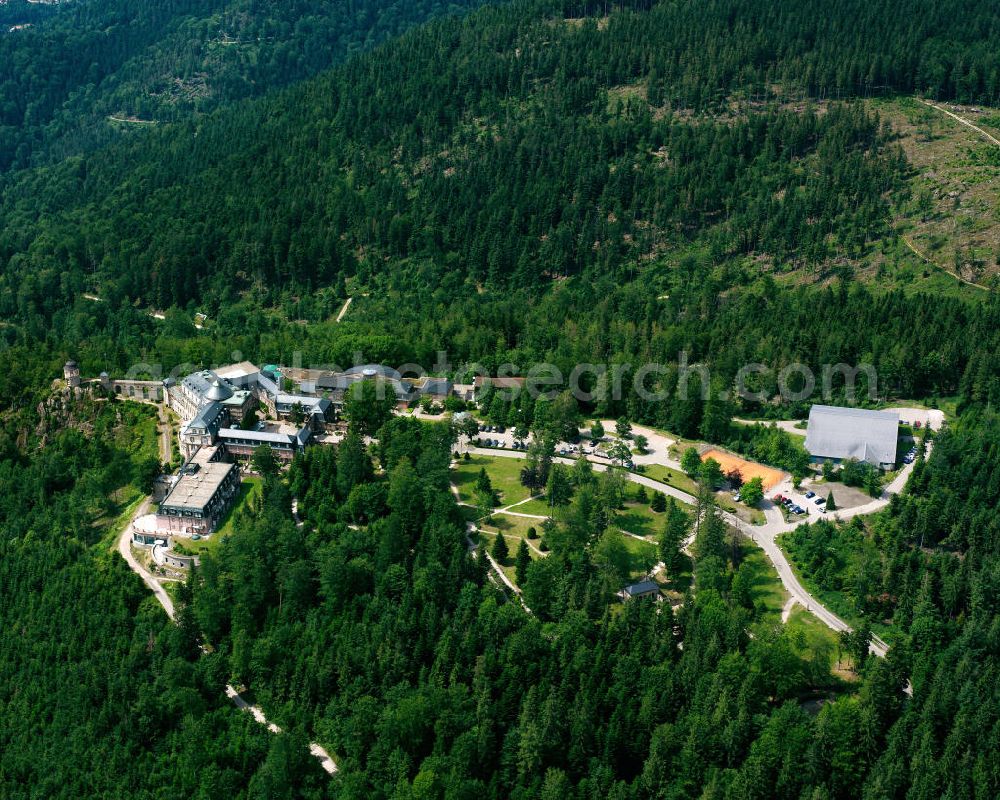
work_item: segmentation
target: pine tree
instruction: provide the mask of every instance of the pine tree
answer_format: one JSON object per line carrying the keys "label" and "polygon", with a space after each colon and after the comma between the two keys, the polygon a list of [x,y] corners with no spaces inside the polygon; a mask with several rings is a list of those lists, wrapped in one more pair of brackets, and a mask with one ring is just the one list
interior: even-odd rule
{"label": "pine tree", "polygon": [[688,534],[690,519],[672,497],[665,504],[666,515],[663,531],[660,538],[660,555],[669,572],[675,575],[683,568],[684,558],[682,551],[684,541]]}
{"label": "pine tree", "polygon": [[517,585],[523,587],[526,580],[528,567],[531,561],[529,549],[526,541],[522,539],[518,548],[515,561],[515,574]]}
{"label": "pine tree", "polygon": [[651,510],[657,513],[661,513],[665,511],[667,507],[667,497],[661,492],[657,491],[653,493],[650,505]]}
{"label": "pine tree", "polygon": [[503,565],[509,556],[509,550],[504,535],[501,533],[497,533],[491,552],[492,556],[497,563]]}

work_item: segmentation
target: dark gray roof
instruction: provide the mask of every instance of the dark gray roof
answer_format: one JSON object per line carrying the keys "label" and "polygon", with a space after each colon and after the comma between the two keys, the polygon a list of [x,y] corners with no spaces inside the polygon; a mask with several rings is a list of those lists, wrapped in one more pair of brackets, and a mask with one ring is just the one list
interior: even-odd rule
{"label": "dark gray roof", "polygon": [[349,376],[344,374],[327,374],[319,377],[316,381],[316,386],[318,389],[335,390],[342,390],[346,389],[352,384],[361,379],[360,376],[354,375]]}
{"label": "dark gray roof", "polygon": [[844,459],[855,459],[877,465],[894,463],[896,458],[899,417],[898,412],[882,411],[820,405],[813,405],[810,411],[805,447],[811,455],[818,458]]}
{"label": "dark gray roof", "polygon": [[361,375],[365,377],[374,377],[379,376],[396,380],[400,379],[401,375],[398,371],[390,367],[378,364],[367,364],[347,369],[345,375]]}
{"label": "dark gray roof", "polygon": [[446,395],[450,393],[452,384],[447,378],[439,378],[429,377],[420,388],[422,393],[434,395]]}
{"label": "dark gray roof", "polygon": [[208,403],[201,407],[196,415],[188,425],[192,427],[200,427],[209,428],[217,421],[223,410],[223,406],[218,402],[213,402]]}
{"label": "dark gray roof", "polygon": [[224,428],[218,432],[221,440],[230,440],[239,439],[245,441],[272,444],[278,444],[296,447],[304,445],[310,437],[311,433],[308,428],[304,427],[295,434],[278,433],[266,431],[244,430],[237,428]]}
{"label": "dark gray roof", "polygon": [[232,390],[218,379],[216,379],[211,384],[208,390],[204,395],[206,399],[216,401],[222,401],[231,398],[234,394]]}

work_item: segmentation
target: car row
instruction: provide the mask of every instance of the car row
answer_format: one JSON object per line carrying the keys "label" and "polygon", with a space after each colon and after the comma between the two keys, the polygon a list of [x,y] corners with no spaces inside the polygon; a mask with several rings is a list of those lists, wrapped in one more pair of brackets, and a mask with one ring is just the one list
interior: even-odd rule
{"label": "car row", "polygon": [[583,445],[567,444],[559,448],[558,454],[564,456],[571,455],[577,453],[581,453],[585,455],[590,455],[597,451]]}
{"label": "car row", "polygon": [[914,462],[917,455],[917,448],[915,445],[904,457],[904,462],[907,464],[911,464]]}
{"label": "car row", "polygon": [[[807,515],[807,510],[794,501],[791,497],[775,494],[772,499],[775,503],[784,507],[790,514],[799,515]],[[825,508],[820,508],[820,512],[825,512]],[[817,506],[822,504],[817,501]],[[811,496],[815,496],[814,492]],[[809,493],[805,496],[809,497]],[[825,503],[824,499],[821,503]]]}

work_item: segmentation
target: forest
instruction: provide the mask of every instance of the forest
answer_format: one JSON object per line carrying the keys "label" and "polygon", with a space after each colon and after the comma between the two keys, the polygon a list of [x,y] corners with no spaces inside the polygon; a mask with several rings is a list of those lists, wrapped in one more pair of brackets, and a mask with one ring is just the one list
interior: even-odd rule
{"label": "forest", "polygon": [[0,793],[6,798],[66,797],[181,798],[226,796],[260,798],[325,796],[326,778],[297,736],[275,739],[225,699],[226,667],[218,657],[201,656],[194,626],[174,626],[114,550],[121,523],[116,516],[138,496],[147,450],[134,444],[154,410],[121,403],[101,404],[57,395],[47,399],[43,414],[34,418],[44,442],[21,450],[15,442],[24,431],[6,420],[0,433],[0,586]]}
{"label": "forest", "polygon": [[[816,0],[389,2],[82,0],[53,7],[0,4],[0,22],[32,27],[1,33],[0,134],[0,792],[4,797],[603,798],[919,799],[1000,797],[998,673],[1000,309],[994,292],[930,295],[883,284],[862,266],[898,256],[893,211],[909,199],[911,169],[890,127],[863,101],[875,95],[921,95],[945,102],[1000,104],[997,8],[974,0],[820,3]],[[836,653],[815,650],[763,612],[750,590],[749,545],[732,537],[704,491],[695,513],[668,513],[659,556],[694,580],[678,606],[620,602],[622,541],[608,528],[623,499],[614,477],[557,473],[573,485],[559,519],[542,532],[546,556],[522,564],[523,597],[498,587],[485,567],[488,541],[467,541],[466,514],[450,492],[453,429],[392,418],[360,397],[354,429],[338,447],[309,449],[285,474],[267,472],[261,496],[234,519],[234,533],[174,592],[181,624],[173,626],[112,547],[156,469],[155,420],[148,409],[65,394],[54,379],[71,356],[85,373],[156,377],[243,359],[280,364],[433,363],[446,351],[450,378],[550,362],[567,377],[577,363],[618,365],[626,388],[617,395],[594,373],[591,400],[577,405],[561,382],[551,401],[488,399],[487,418],[550,436],[591,416],[625,419],[718,444],[797,472],[804,452],[781,430],[731,421],[802,418],[815,398],[781,399],[777,379],[787,366],[870,365],[876,378],[832,382],[827,402],[873,405],[896,399],[949,408],[949,423],[917,461],[908,488],[875,517],[801,527],[782,542],[798,570],[863,624],[892,627],[889,657],[869,659],[859,637],[844,637]],[[225,682],[243,683],[288,733],[275,737],[227,704]],[[745,363],[760,363],[755,399],[728,395]],[[631,382],[648,363],[664,366],[650,381],[668,400],[647,401]],[[341,770],[328,777],[307,754],[312,739],[329,748]],[[707,368],[706,395],[681,371],[681,363]],[[693,561],[676,546],[694,524]]]}
{"label": "forest", "polygon": [[[95,151],[10,177],[0,205],[0,259],[13,306],[3,312],[28,319],[56,300],[63,307],[88,290],[117,304],[126,297],[162,308],[215,298],[228,302],[247,289],[267,303],[280,286],[307,292],[358,272],[363,277],[403,258],[421,257],[467,284],[536,285],[567,276],[608,272],[634,277],[639,262],[681,242],[700,241],[719,264],[750,253],[783,268],[798,262],[822,270],[856,256],[887,236],[887,214],[894,195],[904,189],[905,160],[873,116],[829,96],[854,97],[867,85],[974,100],[996,95],[994,53],[965,39],[986,36],[994,18],[985,10],[959,15],[945,4],[915,3],[911,13],[870,4],[840,5],[834,19],[800,3],[693,3],[629,4],[606,19],[572,23],[573,3],[536,2],[485,8],[468,17],[438,19],[294,87],[173,124],[154,126]],[[891,25],[895,19],[940,20],[935,46],[913,47],[914,29]],[[778,83],[803,94],[801,105],[757,103],[754,89]],[[825,45],[802,52],[798,44],[817,39]],[[948,54],[960,46],[964,57],[957,65]],[[964,23],[985,13],[979,29]],[[859,22],[838,28],[836,18]]]}
{"label": "forest", "polygon": [[[492,585],[482,570],[483,555],[469,559],[460,514],[447,490],[450,437],[446,429],[397,418],[378,431],[379,449],[372,455],[349,437],[338,451],[316,449],[294,464],[286,482],[270,478],[261,505],[240,521],[241,536],[204,562],[193,584],[192,614],[237,677],[255,688],[263,700],[331,745],[342,761],[336,790],[350,797],[831,797],[990,797],[997,791],[996,709],[990,682],[996,676],[996,542],[987,531],[936,552],[904,521],[909,507],[921,508],[950,487],[966,486],[952,501],[981,496],[975,476],[921,464],[911,489],[871,525],[889,585],[866,590],[893,592],[899,637],[886,660],[858,657],[860,683],[813,715],[796,700],[816,686],[830,686],[829,666],[778,627],[763,621],[750,597],[739,552],[709,504],[692,518],[701,520],[693,548],[696,591],[674,612],[634,601],[617,612],[610,603],[614,566],[598,514],[569,513],[551,532],[552,554],[530,563],[524,581],[525,608]],[[572,508],[607,502],[604,488],[588,491],[585,477]],[[969,433],[964,424],[940,439],[940,453],[955,452]],[[363,527],[350,527],[355,498],[375,498]],[[291,496],[299,496],[304,525],[293,523]],[[910,677],[914,699],[905,702],[901,684]],[[982,476],[996,467],[991,449]]]}
{"label": "forest", "polygon": [[79,0],[41,7],[16,1],[0,6],[0,21],[27,27],[12,31],[0,28],[0,63],[8,67],[0,78],[0,172],[59,160],[103,146],[120,138],[124,127],[186,119],[316,75],[333,64],[437,15],[467,11],[481,4],[482,0],[451,0],[441,3],[424,0],[359,0],[276,2],[272,0],[210,0],[206,2],[136,2],[132,0]]}

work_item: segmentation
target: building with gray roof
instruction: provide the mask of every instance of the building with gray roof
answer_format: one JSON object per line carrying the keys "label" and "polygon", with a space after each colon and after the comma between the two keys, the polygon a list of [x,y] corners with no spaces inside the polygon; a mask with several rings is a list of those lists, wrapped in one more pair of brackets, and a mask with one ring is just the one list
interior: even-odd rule
{"label": "building with gray roof", "polygon": [[622,593],[623,599],[634,599],[647,598],[660,599],[661,597],[659,584],[651,580],[645,580],[638,583],[627,586],[623,589]]}
{"label": "building with gray roof", "polygon": [[295,433],[290,433],[270,431],[244,430],[237,428],[222,428],[218,434],[218,440],[227,456],[240,461],[249,461],[255,449],[261,445],[268,445],[280,461],[287,463],[291,461],[295,455],[304,451],[312,436],[309,426],[304,426]]}
{"label": "building with gray roof", "polygon": [[840,462],[852,459],[888,469],[895,466],[896,460],[899,419],[898,412],[868,410],[857,408],[813,405],[810,411],[805,447],[814,460]]}
{"label": "building with gray roof", "polygon": [[195,533],[203,535],[214,531],[221,519],[232,505],[239,491],[241,483],[238,468],[235,464],[205,459],[192,460],[185,464],[174,486],[158,507],[156,518],[158,527],[162,530],[190,535]]}

